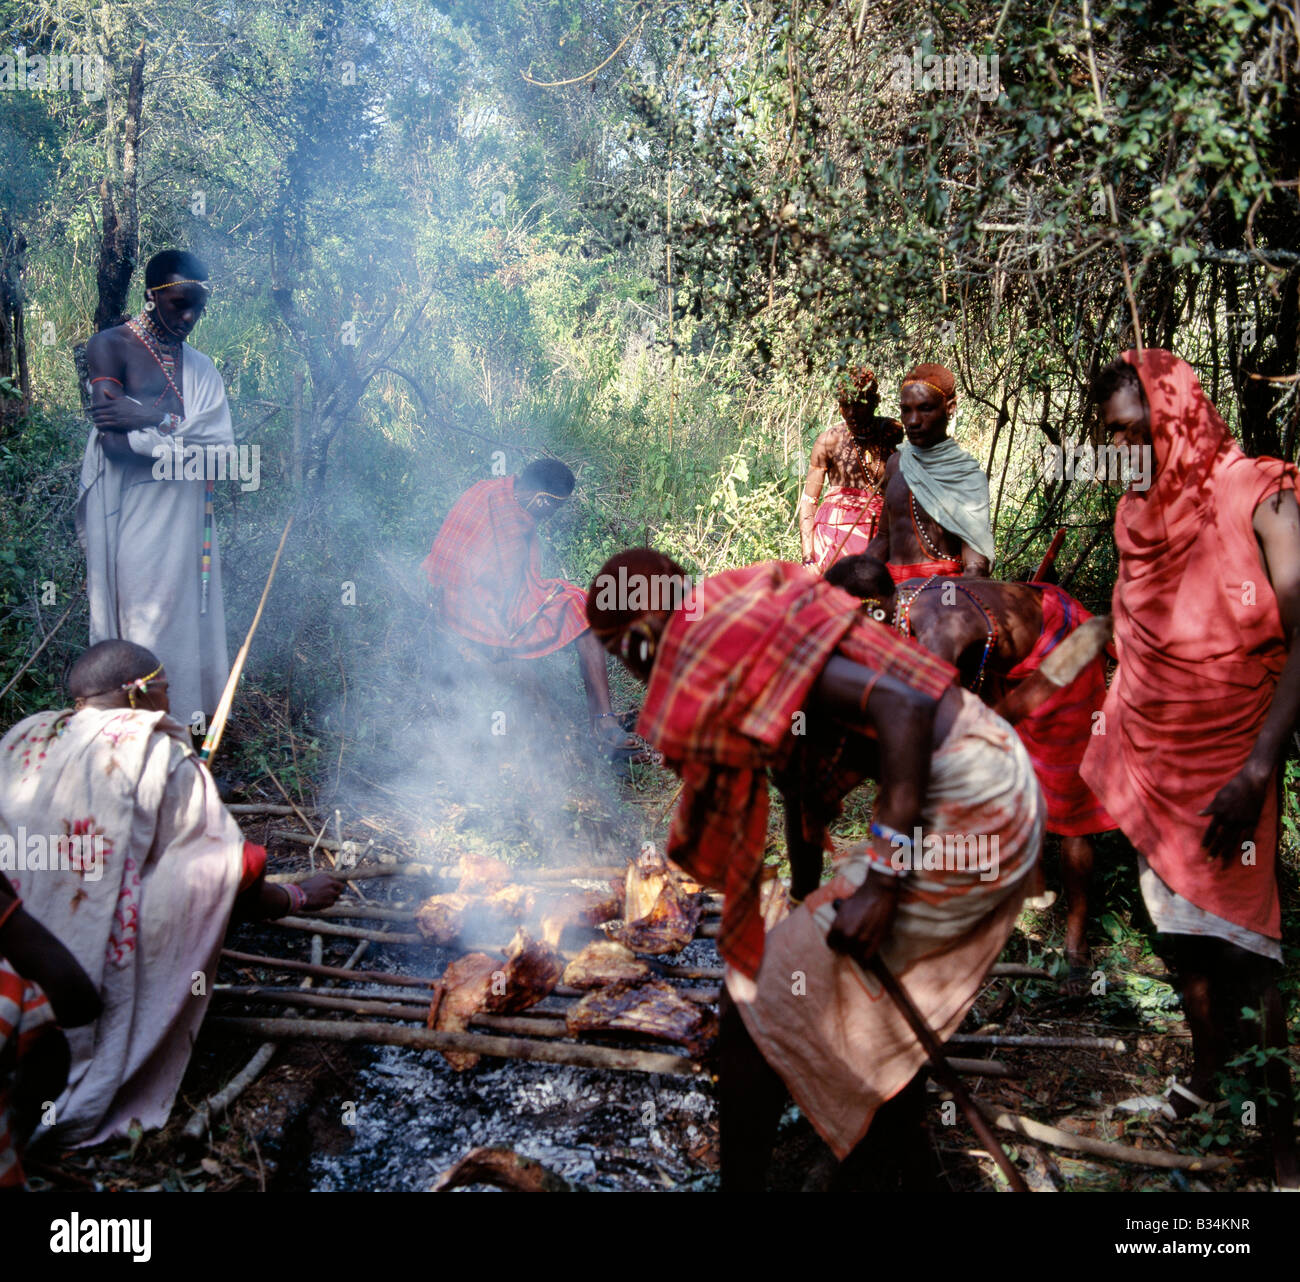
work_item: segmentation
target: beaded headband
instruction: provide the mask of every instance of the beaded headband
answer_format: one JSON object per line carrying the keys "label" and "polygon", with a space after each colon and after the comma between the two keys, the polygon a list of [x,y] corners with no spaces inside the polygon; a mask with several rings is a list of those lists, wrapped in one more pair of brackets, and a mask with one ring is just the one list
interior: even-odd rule
{"label": "beaded headband", "polygon": [[206,293],[211,293],[211,288],[205,281],[195,280],[176,280],[150,287],[146,287],[146,292],[151,293],[170,288],[186,285],[196,285],[203,289]]}
{"label": "beaded headband", "polygon": [[133,710],[136,706],[135,700],[137,694],[147,694],[149,683],[159,677],[164,672],[164,665],[160,663],[154,671],[144,676],[135,679],[119,686],[120,690],[127,692],[129,705]]}
{"label": "beaded headband", "polygon": [[921,379],[910,379],[903,382],[902,387],[914,384],[920,384],[930,388],[940,395],[946,400],[951,399],[955,399],[955,393],[949,393],[927,380]]}

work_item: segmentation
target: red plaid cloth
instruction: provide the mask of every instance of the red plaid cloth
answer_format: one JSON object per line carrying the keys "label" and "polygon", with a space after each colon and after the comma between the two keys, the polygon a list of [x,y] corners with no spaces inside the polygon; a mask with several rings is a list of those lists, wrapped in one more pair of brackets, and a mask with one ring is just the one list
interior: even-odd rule
{"label": "red plaid cloth", "polygon": [[799,787],[819,833],[837,812],[840,798],[865,775],[854,756],[851,732],[813,743],[794,732],[794,718],[831,655],[837,652],[879,674],[887,673],[937,700],[956,679],[956,669],[859,612],[862,603],[805,567],[769,561],[711,577],[697,586],[691,607],[673,616],[661,638],[637,731],[659,749],[684,782],[669,838],[669,855],[702,883],[723,890],[726,900],[718,951],[746,975],[756,975],[762,958],[764,929],[758,907],[769,803],[766,767],[775,767],[786,784]]}
{"label": "red plaid cloth", "polygon": [[441,621],[450,630],[470,641],[508,651],[513,658],[538,658],[564,647],[587,628],[584,589],[561,579],[541,579],[541,550],[534,519],[515,501],[513,476],[478,482],[456,501],[439,531],[423,567],[432,586],[442,591]]}
{"label": "red plaid cloth", "polygon": [[[1079,767],[1093,736],[1093,712],[1101,709],[1107,694],[1104,662],[1100,654],[1076,679],[1017,723],[1016,729],[1031,758],[1047,807],[1047,831],[1066,836],[1082,836],[1112,830],[1117,826],[1079,774]],[[1042,593],[1043,627],[1039,638],[1029,655],[1007,674],[1006,681],[1014,685],[1031,675],[1064,638],[1092,616],[1079,603],[1055,585],[1036,585]]]}
{"label": "red plaid cloth", "polygon": [[37,1041],[54,1027],[54,1014],[41,987],[20,977],[7,962],[0,958],[0,1189],[24,1187],[25,1179],[11,1127],[10,1080],[16,1072],[20,1061]]}

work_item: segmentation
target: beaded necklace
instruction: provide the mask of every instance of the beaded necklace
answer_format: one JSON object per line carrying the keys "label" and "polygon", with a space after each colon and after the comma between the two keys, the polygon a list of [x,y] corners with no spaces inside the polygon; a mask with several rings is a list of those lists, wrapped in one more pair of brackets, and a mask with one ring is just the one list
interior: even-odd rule
{"label": "beaded necklace", "polygon": [[[970,589],[960,583],[949,580],[955,588],[969,598],[983,614],[987,627],[987,633],[983,652],[975,679],[970,688],[973,693],[979,693],[982,687],[988,660],[997,643],[998,631],[996,619],[985,603]],[[897,593],[893,625],[903,636],[912,637],[910,613],[915,601],[920,594],[935,583],[940,576],[932,575],[916,588],[909,590],[900,589]]]}
{"label": "beaded necklace", "polygon": [[[129,319],[126,323],[129,330],[149,352],[162,371],[170,389],[180,404],[184,416],[184,397],[175,380],[177,362],[182,348],[182,341],[173,342],[159,333],[147,312],[138,317]],[[200,570],[200,616],[206,616],[209,604],[214,517],[215,478],[207,477],[205,487],[204,522]],[[162,401],[165,391],[154,402],[155,407]]]}
{"label": "beaded necklace", "polygon": [[[184,409],[184,398],[175,381],[177,359],[180,353],[180,344],[171,342],[158,333],[149,316],[145,313],[126,322],[127,327],[149,352],[162,371],[170,389]],[[155,407],[162,401],[165,391],[154,402]]]}
{"label": "beaded necklace", "polygon": [[843,424],[849,440],[862,472],[866,478],[869,488],[877,495],[883,497],[883,492],[878,484],[873,478],[862,448],[854,432],[848,425]]}
{"label": "beaded necklace", "polygon": [[914,494],[909,489],[909,502],[912,521],[918,541],[931,558],[938,560],[946,560],[953,559],[943,550],[935,546],[923,530],[918,519],[918,505]]}

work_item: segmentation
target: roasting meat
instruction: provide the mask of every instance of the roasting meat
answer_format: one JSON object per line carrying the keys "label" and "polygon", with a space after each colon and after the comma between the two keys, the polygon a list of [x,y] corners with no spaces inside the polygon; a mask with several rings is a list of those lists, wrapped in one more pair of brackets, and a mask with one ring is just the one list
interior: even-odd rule
{"label": "roasting meat", "polygon": [[636,982],[618,981],[590,992],[572,1007],[566,1016],[567,1032],[574,1037],[593,1032],[626,1032],[681,1044],[693,1055],[703,1055],[716,1036],[718,1020],[710,1008],[684,999],[668,984],[656,978]]}
{"label": "roasting meat", "polygon": [[431,896],[421,905],[416,914],[416,925],[421,934],[431,942],[440,946],[451,946],[464,937],[474,941],[500,939],[504,933],[528,917],[536,903],[536,891],[529,887],[511,883],[487,895],[472,895],[456,892]]}
{"label": "roasting meat", "polygon": [[635,860],[629,863],[625,879],[623,914],[625,921],[634,921],[648,916],[654,907],[663,888],[672,881],[672,871],[666,860],[652,847],[646,847]]}
{"label": "roasting meat", "polygon": [[618,981],[635,981],[648,977],[650,968],[623,945],[612,941],[597,941],[588,945],[569,963],[563,974],[563,984],[580,989],[592,989]]}
{"label": "roasting meat", "polygon": [[[475,1015],[481,1012],[512,1013],[526,1009],[545,998],[557,985],[564,967],[563,960],[554,949],[519,929],[508,946],[505,961],[480,952],[467,954],[449,965],[443,975],[444,992],[435,1027],[440,1031],[466,1032]],[[460,1071],[473,1067],[481,1057],[471,1052],[443,1051],[444,1056],[453,1069]]]}
{"label": "roasting meat", "polygon": [[[438,1031],[463,1032],[468,1030],[470,1019],[483,1008],[492,990],[493,976],[501,971],[502,962],[484,953],[470,953],[449,964],[443,975],[444,993],[438,1009],[436,1027]],[[442,1051],[444,1057],[453,1069],[460,1071],[473,1067],[481,1057],[473,1053]]]}
{"label": "roasting meat", "polygon": [[697,901],[683,889],[684,878],[654,848],[647,848],[629,865],[625,881],[624,926],[613,936],[635,952],[665,954],[677,952],[693,938],[701,911]]}
{"label": "roasting meat", "polygon": [[619,897],[615,893],[592,890],[569,893],[544,905],[541,916],[541,935],[549,943],[557,947],[565,930],[571,926],[590,928],[614,919],[620,915]]}
{"label": "roasting meat", "polygon": [[451,945],[459,938],[465,913],[471,902],[470,896],[457,893],[433,895],[421,904],[416,915],[416,925],[421,935],[432,942],[441,946]]}
{"label": "roasting meat", "polygon": [[489,856],[467,853],[461,855],[455,868],[459,879],[457,891],[463,894],[487,894],[506,886],[511,880],[513,873],[511,867],[502,861]]}
{"label": "roasting meat", "polygon": [[507,947],[502,982],[490,992],[486,1011],[512,1013],[526,1009],[549,995],[559,982],[565,964],[558,951],[544,941],[535,940],[522,927],[516,933]]}

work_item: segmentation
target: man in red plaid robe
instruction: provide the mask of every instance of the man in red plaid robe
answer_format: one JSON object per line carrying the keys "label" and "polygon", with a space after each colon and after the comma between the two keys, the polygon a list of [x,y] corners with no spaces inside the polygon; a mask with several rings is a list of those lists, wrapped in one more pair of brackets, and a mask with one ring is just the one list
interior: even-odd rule
{"label": "man in red plaid robe", "polygon": [[538,659],[575,642],[595,737],[616,759],[629,761],[640,755],[634,741],[627,740],[611,709],[605,653],[587,626],[584,590],[562,579],[542,579],[539,528],[570,497],[576,480],[569,467],[555,459],[543,458],[530,463],[518,477],[501,477],[477,482],[455,502],[440,529],[422,566],[435,593],[439,621],[451,632],[485,651],[493,659]]}
{"label": "man in red plaid robe", "polygon": [[[878,1108],[895,1097],[914,1115],[921,1096],[910,1084],[927,1056],[898,1011],[858,963],[880,952],[941,1040],[955,1031],[1012,929],[1041,845],[1042,799],[1026,752],[1009,726],[955,683],[955,668],[864,614],[858,601],[805,567],[772,561],[715,575],[693,588],[670,559],[641,548],[607,561],[588,594],[588,617],[598,636],[649,688],[637,728],[684,781],[667,852],[696,879],[726,894],[718,948],[728,965],[722,1016],[720,1103],[724,1188],[761,1187],[786,1089],[841,1160],[861,1142]],[[766,933],[760,897],[767,832],[769,767],[786,799],[793,896],[806,900]],[[868,776],[878,780],[870,844],[845,853],[830,883],[819,887],[825,828],[847,791]],[[951,838],[993,837],[994,859],[978,875],[967,861],[946,859]]]}
{"label": "man in red plaid robe", "polygon": [[[1092,615],[1077,601],[1055,585],[938,576],[920,577],[895,586],[890,567],[865,554],[836,564],[827,579],[884,612],[898,630],[958,667],[966,684],[993,707],[1041,666],[1049,653]],[[1066,945],[1070,992],[1081,993],[1091,966],[1086,934],[1088,893],[1095,856],[1090,836],[1118,827],[1080,775],[1080,766],[1091,741],[1107,691],[1103,656],[1098,655],[1072,682],[1019,721],[1015,728],[1029,753],[1047,805],[1046,831],[1062,836],[1062,875],[1068,902]]]}

